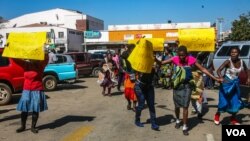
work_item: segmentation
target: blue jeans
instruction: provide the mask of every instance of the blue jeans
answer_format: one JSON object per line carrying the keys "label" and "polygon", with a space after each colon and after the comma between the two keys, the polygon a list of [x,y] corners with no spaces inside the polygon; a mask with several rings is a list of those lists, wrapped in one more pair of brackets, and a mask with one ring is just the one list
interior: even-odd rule
{"label": "blue jeans", "polygon": [[136,82],[135,85],[135,92],[137,97],[138,105],[136,108],[136,112],[135,119],[136,121],[140,121],[140,119],[141,113],[144,107],[146,101],[149,108],[151,124],[155,124],[156,122],[156,114],[154,104],[155,98],[154,87],[151,85],[145,85],[139,82]]}

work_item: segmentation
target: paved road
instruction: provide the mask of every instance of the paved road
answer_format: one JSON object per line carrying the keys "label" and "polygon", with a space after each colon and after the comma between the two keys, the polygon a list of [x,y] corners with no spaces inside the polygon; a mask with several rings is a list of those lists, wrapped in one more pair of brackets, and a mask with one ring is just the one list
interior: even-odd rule
{"label": "paved road", "polygon": [[[18,134],[14,132],[20,125],[20,113],[15,110],[16,105],[21,95],[16,95],[10,105],[0,107],[0,141],[23,141],[27,140],[34,141],[99,141],[162,141],[166,140],[171,141],[221,141],[221,126],[215,126],[212,119],[216,109],[218,90],[206,90],[205,92],[208,96],[208,104],[205,108],[205,115],[202,121],[197,119],[195,115],[190,115],[189,125],[190,131],[190,136],[184,136],[181,129],[175,129],[172,95],[172,91],[159,88],[155,89],[156,95],[156,104],[157,120],[160,125],[160,131],[154,131],[150,128],[148,108],[143,111],[141,120],[146,123],[144,128],[137,127],[133,124],[134,118],[134,112],[126,110],[126,102],[122,93],[118,92],[114,89],[112,97],[104,96],[101,95],[101,89],[96,83],[96,78],[81,78],[79,82],[73,85],[61,85],[56,92],[46,92],[49,110],[40,114],[40,117],[38,123],[39,131],[36,135],[30,132],[31,116],[29,116],[27,123],[27,131]],[[249,109],[242,109],[238,115],[238,117],[242,122],[242,124],[250,124],[250,114]],[[229,114],[224,114],[221,119],[223,124],[229,124]]]}

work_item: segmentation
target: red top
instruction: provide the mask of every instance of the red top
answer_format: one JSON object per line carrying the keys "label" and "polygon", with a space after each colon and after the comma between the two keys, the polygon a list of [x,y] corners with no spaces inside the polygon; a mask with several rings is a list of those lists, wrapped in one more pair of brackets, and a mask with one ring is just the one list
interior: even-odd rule
{"label": "red top", "polygon": [[21,66],[23,66],[24,70],[24,83],[23,90],[44,90],[42,81],[44,69],[46,66],[48,62],[48,57],[45,57],[45,60],[41,61],[34,61],[28,62],[24,61],[20,62],[18,61]]}
{"label": "red top", "polygon": [[191,66],[196,63],[196,58],[195,58],[191,56],[187,56],[186,59],[186,63],[188,64],[182,64],[180,60],[179,56],[175,56],[171,58],[173,63],[178,66],[183,66],[188,65],[186,66]]}

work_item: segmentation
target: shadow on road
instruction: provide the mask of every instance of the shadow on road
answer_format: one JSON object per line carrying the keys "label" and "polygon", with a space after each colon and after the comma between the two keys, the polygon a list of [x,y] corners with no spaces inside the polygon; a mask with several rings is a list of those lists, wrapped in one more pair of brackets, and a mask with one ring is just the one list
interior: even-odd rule
{"label": "shadow on road", "polygon": [[[239,122],[243,124],[245,123],[243,122],[249,122],[250,120],[246,120],[243,118],[248,117],[250,117],[250,114],[236,114],[236,117]],[[230,124],[230,121],[231,115],[228,115],[228,116],[222,119],[221,118],[221,123],[222,125],[226,125]]]}
{"label": "shadow on road", "polygon": [[212,98],[207,98],[207,101],[214,101],[216,99]]}
{"label": "shadow on road", "polygon": [[[156,120],[160,127],[161,126],[162,126],[170,124],[175,121],[175,119],[173,115],[164,115],[166,116],[157,117]],[[150,121],[149,118],[148,120]]]}
{"label": "shadow on road", "polygon": [[94,120],[95,117],[91,116],[75,116],[69,115],[71,116],[66,116],[56,120],[54,122],[42,125],[38,127],[39,130],[48,129],[48,128],[51,129],[57,128],[62,126],[68,123],[73,122],[79,122],[90,121]]}
{"label": "shadow on road", "polygon": [[61,84],[60,86],[59,84],[55,91],[66,90],[79,89],[84,89],[89,87],[85,86],[72,84]]}
{"label": "shadow on road", "polygon": [[167,108],[167,106],[165,105],[158,105],[155,107],[159,108],[170,111],[174,111],[173,112],[175,111],[172,109]]}
{"label": "shadow on road", "polygon": [[75,80],[77,81],[73,84],[80,83],[87,82],[84,80],[77,79],[79,80]]}
{"label": "shadow on road", "polygon": [[[12,116],[7,116],[1,119],[0,118],[0,122],[11,120],[20,119],[21,118],[20,114],[21,116],[21,111],[19,114],[11,115]],[[32,113],[27,114],[30,115],[32,115]]]}
{"label": "shadow on road", "polygon": [[[0,110],[0,114],[6,113],[13,110],[16,110],[16,108],[10,108],[12,109],[8,109]],[[0,120],[1,120],[1,119],[0,118]]]}
{"label": "shadow on road", "polygon": [[111,93],[112,96],[116,96],[121,95],[124,93],[122,92],[115,92]]}
{"label": "shadow on road", "polygon": [[16,115],[7,116],[2,119],[0,119],[0,122],[11,120],[18,119],[20,118],[20,114],[16,114]]}

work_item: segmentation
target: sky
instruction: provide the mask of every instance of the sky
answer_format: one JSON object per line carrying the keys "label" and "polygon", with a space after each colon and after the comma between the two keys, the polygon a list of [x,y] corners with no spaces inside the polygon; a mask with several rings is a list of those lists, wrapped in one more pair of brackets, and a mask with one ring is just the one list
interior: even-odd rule
{"label": "sky", "polygon": [[154,24],[167,23],[170,19],[173,23],[196,22],[209,22],[214,23],[219,18],[223,18],[222,29],[224,31],[229,30],[233,21],[239,18],[240,15],[246,13],[250,12],[250,0],[0,0],[0,16],[6,19],[11,19],[20,16],[24,14],[46,10],[56,8],[62,8],[76,10],[80,11],[86,14],[103,20],[106,30],[108,25],[140,24]]}

